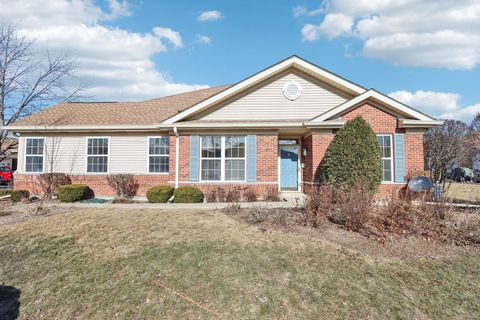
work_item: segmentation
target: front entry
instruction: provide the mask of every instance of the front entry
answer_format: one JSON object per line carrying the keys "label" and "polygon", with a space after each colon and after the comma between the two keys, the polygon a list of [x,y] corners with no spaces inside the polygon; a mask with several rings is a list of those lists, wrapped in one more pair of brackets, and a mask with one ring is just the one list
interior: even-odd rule
{"label": "front entry", "polygon": [[298,191],[298,160],[299,148],[295,146],[280,146],[280,186],[281,190],[291,190]]}

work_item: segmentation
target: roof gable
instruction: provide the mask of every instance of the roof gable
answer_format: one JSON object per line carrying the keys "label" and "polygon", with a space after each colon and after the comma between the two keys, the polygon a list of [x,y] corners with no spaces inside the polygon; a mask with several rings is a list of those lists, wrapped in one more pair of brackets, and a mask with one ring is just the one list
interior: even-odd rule
{"label": "roof gable", "polygon": [[[352,98],[352,95],[343,92],[298,70],[290,69],[286,71],[268,79],[218,104],[208,108],[204,111],[189,117],[181,121],[196,120],[208,120],[227,121],[234,120],[238,121],[251,120],[253,116],[256,120],[282,121],[285,120],[308,120]],[[300,93],[298,97],[291,99],[285,96],[284,90],[287,86],[292,84],[298,86]]]}
{"label": "roof gable", "polygon": [[237,95],[250,88],[268,80],[277,75],[289,69],[293,69],[298,70],[314,78],[324,82],[343,91],[352,95],[357,95],[367,91],[364,88],[339,76],[302,59],[296,56],[292,56],[250,77],[239,82],[225,90],[211,97],[172,117],[165,120],[162,124],[172,124],[178,121],[184,120],[208,109]]}
{"label": "roof gable", "polygon": [[392,114],[401,116],[402,115],[413,120],[426,121],[436,121],[435,119],[404,104],[403,104],[392,98],[382,94],[372,89],[367,91],[323,113],[309,121],[311,123],[317,123],[332,120],[345,112],[358,106],[365,101],[370,100],[380,104],[390,110]]}

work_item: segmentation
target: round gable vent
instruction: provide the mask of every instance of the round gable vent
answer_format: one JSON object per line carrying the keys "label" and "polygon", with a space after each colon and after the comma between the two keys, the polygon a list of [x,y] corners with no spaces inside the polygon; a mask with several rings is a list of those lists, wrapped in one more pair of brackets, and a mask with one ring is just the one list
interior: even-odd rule
{"label": "round gable vent", "polygon": [[301,96],[302,92],[302,88],[298,82],[294,81],[289,81],[284,85],[283,89],[283,93],[286,98],[290,100],[295,100],[299,98]]}

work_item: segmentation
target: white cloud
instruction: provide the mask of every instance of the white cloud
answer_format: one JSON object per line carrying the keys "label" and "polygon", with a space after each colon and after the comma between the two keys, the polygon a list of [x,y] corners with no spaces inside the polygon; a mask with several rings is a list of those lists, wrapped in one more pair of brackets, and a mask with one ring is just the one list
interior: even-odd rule
{"label": "white cloud", "polygon": [[178,48],[183,47],[183,43],[181,37],[179,33],[169,28],[158,27],[154,27],[156,28],[153,28],[153,31],[156,36],[161,39],[166,39],[172,43],[175,48]]}
{"label": "white cloud", "polygon": [[298,6],[292,9],[292,11],[294,17],[305,16],[314,16],[319,14],[323,12],[324,11],[322,7],[316,8],[318,9],[308,10],[306,6]]}
{"label": "white cloud", "polygon": [[195,42],[205,44],[211,44],[211,40],[210,37],[203,35],[196,35],[195,40]]}
{"label": "white cloud", "polygon": [[179,48],[183,46],[181,35],[170,28],[156,27],[146,33],[136,33],[119,28],[106,26],[103,22],[112,20],[120,16],[127,16],[131,14],[128,1],[109,1],[109,11],[104,11],[89,0],[80,1],[53,0],[46,2],[31,0],[14,1],[0,0],[0,18],[8,19],[16,23],[21,33],[30,38],[35,39],[38,49],[48,48],[51,52],[69,52],[76,60],[79,66],[77,75],[88,82],[89,87],[86,94],[97,100],[142,100],[202,88],[206,86],[175,83],[168,75],[157,70],[153,61],[153,57],[172,48]]}
{"label": "white cloud", "polygon": [[[326,14],[318,25],[305,25],[302,30],[303,40],[314,41],[323,36],[330,38],[342,36],[352,36],[364,42],[363,54],[372,57],[403,65],[438,67],[454,69],[471,69],[480,63],[480,0],[445,0],[441,1],[395,0],[358,0],[353,2],[348,0],[325,0],[323,4]],[[352,21],[352,25],[348,29],[348,21]]]}
{"label": "white cloud", "polygon": [[223,18],[223,16],[221,12],[214,10],[210,11],[204,11],[197,17],[198,21],[203,22],[209,21],[213,21],[218,20]]}
{"label": "white cloud", "polygon": [[303,40],[312,41],[317,40],[323,35],[329,38],[333,38],[337,37],[341,35],[345,35],[350,34],[353,23],[353,18],[342,14],[336,14],[332,13],[325,16],[325,18],[320,25],[306,24],[302,29]]}
{"label": "white cloud", "polygon": [[390,93],[389,96],[421,111],[434,116],[440,119],[458,119],[470,123],[477,112],[480,112],[480,104],[476,104],[465,107],[462,107],[459,102],[462,96],[456,93],[446,92],[424,91],[420,90],[415,92],[403,91],[398,91]]}
{"label": "white cloud", "polygon": [[116,0],[110,0],[108,4],[108,8],[109,7],[111,11],[111,15],[112,19],[114,19],[121,16],[129,16],[132,14],[130,10],[130,6],[127,0],[124,0],[120,2]]}

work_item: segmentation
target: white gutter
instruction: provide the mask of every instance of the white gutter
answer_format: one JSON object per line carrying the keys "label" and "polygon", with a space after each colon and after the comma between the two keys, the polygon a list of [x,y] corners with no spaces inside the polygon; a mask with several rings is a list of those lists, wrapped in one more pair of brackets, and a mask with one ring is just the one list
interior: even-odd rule
{"label": "white gutter", "polygon": [[426,121],[422,120],[404,119],[399,119],[399,127],[404,128],[429,128],[439,126],[443,124],[445,122],[442,120],[438,120]]}
{"label": "white gutter", "polygon": [[175,136],[175,188],[178,188],[179,184],[179,153],[180,155],[179,148],[179,134],[176,126],[173,129]]}
{"label": "white gutter", "polygon": [[326,121],[318,122],[310,121],[306,121],[303,123],[305,127],[310,128],[342,128],[344,125],[346,121],[344,120],[328,120]]}
{"label": "white gutter", "polygon": [[44,131],[53,132],[72,132],[87,131],[91,132],[100,131],[150,131],[159,129],[157,125],[78,125],[52,126],[46,125],[20,126],[11,125],[2,127],[2,129],[14,132]]}
{"label": "white gutter", "polygon": [[297,122],[279,122],[257,123],[235,123],[229,122],[195,123],[186,123],[164,124],[158,124],[157,127],[160,128],[169,129],[177,127],[180,128],[206,128],[210,129],[215,128],[223,128],[227,129],[238,128],[266,128],[303,127],[303,121],[299,121]]}

